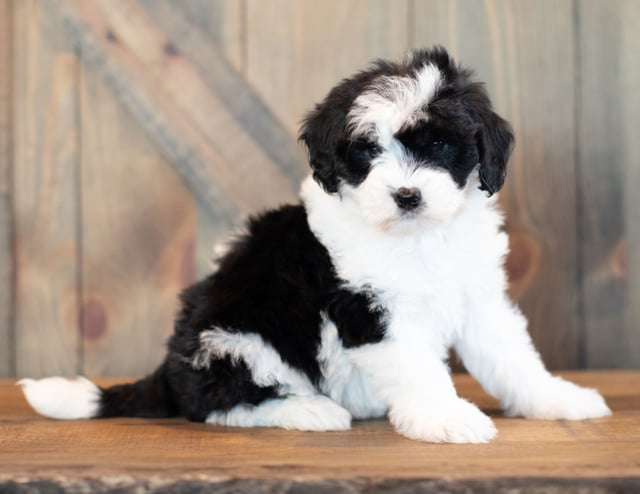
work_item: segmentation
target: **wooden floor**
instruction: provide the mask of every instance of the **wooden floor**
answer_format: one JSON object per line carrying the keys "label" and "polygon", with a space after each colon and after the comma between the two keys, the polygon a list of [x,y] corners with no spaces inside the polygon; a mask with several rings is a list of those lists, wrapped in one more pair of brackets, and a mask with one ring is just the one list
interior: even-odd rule
{"label": "wooden floor", "polygon": [[351,432],[307,433],[268,429],[232,429],[174,420],[121,419],[65,422],[39,418],[27,405],[13,381],[0,381],[0,492],[57,491],[61,488],[74,491],[163,492],[211,491],[212,485],[224,492],[442,492],[584,492],[640,492],[640,372],[591,372],[564,374],[576,382],[600,389],[615,413],[609,418],[581,422],[528,420],[503,418],[495,405],[468,376],[456,376],[458,391],[494,416],[500,437],[488,445],[448,445],[426,444],[407,440],[395,434],[385,420],[356,422]]}

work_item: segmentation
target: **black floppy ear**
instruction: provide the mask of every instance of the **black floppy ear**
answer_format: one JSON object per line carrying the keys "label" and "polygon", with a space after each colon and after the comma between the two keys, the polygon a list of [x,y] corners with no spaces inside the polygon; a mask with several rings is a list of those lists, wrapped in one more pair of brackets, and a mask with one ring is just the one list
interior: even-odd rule
{"label": "black floppy ear", "polygon": [[308,151],[310,165],[313,171],[313,177],[328,193],[336,193],[338,189],[337,162],[338,164],[337,147],[341,137],[344,133],[345,114],[325,102],[316,106],[315,110],[311,112],[303,122],[298,138],[305,143]]}
{"label": "black floppy ear", "polygon": [[490,196],[499,191],[505,182],[507,163],[514,145],[514,137],[510,124],[494,112],[488,107],[478,114],[480,126],[476,135],[480,164],[479,173],[481,185],[480,189],[488,192]]}

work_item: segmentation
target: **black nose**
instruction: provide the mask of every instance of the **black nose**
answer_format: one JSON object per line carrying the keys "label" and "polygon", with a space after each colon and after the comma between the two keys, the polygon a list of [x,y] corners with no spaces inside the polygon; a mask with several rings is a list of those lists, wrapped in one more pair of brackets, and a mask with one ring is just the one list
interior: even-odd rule
{"label": "black nose", "polygon": [[394,200],[398,206],[400,208],[407,211],[410,211],[417,208],[422,202],[422,198],[420,190],[416,188],[411,188],[401,187],[395,191],[392,195]]}

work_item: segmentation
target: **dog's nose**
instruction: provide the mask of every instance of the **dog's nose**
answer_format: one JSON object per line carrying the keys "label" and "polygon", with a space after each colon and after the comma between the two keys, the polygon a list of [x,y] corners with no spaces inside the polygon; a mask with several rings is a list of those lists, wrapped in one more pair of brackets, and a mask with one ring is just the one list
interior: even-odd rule
{"label": "dog's nose", "polygon": [[411,188],[401,187],[394,192],[392,196],[398,207],[404,210],[409,211],[417,208],[421,204],[422,200],[422,196],[420,190],[416,188]]}

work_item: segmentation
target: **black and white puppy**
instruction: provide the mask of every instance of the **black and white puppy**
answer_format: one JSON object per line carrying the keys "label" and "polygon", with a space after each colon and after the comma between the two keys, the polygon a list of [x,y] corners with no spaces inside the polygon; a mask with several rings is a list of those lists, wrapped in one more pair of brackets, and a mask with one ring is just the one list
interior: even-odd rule
{"label": "black and white puppy", "polygon": [[513,139],[509,124],[494,112],[482,84],[472,81],[471,72],[456,65],[442,48],[414,52],[402,63],[380,61],[336,86],[305,120],[300,136],[308,149],[313,175],[302,184],[302,203],[270,211],[248,221],[246,232],[234,239],[210,276],[186,290],[165,361],[153,374],[139,381],[102,390],[86,379],[52,378],[20,381],[29,402],[40,414],[61,419],[126,416],[149,417],[183,416],[194,421],[241,427],[266,426],[316,431],[349,429],[352,419],[387,416],[398,432],[416,440],[461,443],[490,441],[497,433],[492,421],[473,404],[457,396],[447,365],[448,349],[453,346],[470,372],[510,415],[550,419],[587,419],[611,414],[601,395],[550,375],[531,343],[524,317],[507,297],[503,262],[509,246],[495,194],[503,184]]}

